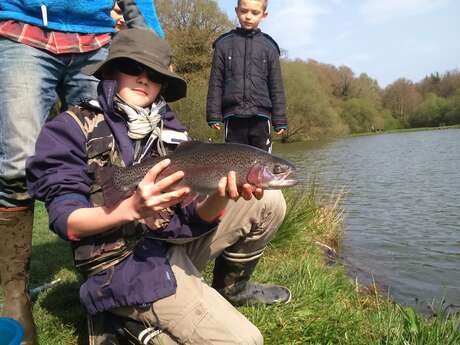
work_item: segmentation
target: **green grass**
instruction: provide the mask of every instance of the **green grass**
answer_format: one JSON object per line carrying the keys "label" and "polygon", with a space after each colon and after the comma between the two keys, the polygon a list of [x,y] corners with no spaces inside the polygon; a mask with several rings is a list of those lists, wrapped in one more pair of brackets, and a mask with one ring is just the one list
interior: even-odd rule
{"label": "green grass", "polygon": [[[290,304],[281,306],[245,307],[239,309],[258,326],[264,335],[266,344],[351,344],[445,345],[460,344],[460,315],[443,315],[427,320],[410,308],[402,308],[380,295],[374,287],[364,287],[354,284],[340,264],[327,264],[323,249],[326,245],[336,250],[340,249],[342,215],[340,205],[341,192],[326,200],[320,200],[316,194],[316,188],[313,184],[308,190],[291,191],[285,195],[288,202],[288,214],[282,227],[261,261],[254,277],[257,281],[278,283],[288,286],[294,295]],[[31,285],[36,286],[60,278],[60,284],[38,294],[34,301],[34,314],[38,327],[41,345],[87,345],[85,317],[78,300],[79,277],[73,269],[70,248],[47,229],[47,216],[39,204],[35,225]]]}

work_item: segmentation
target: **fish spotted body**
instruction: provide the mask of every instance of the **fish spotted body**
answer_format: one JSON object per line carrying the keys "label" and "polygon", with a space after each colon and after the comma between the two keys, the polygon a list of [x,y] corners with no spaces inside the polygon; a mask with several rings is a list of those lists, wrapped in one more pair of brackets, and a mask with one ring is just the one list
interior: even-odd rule
{"label": "fish spotted body", "polygon": [[227,175],[229,171],[235,171],[237,187],[247,183],[266,189],[278,189],[293,186],[298,182],[293,175],[296,168],[289,162],[260,149],[246,145],[233,143],[219,144],[191,141],[181,143],[174,152],[166,156],[146,159],[142,163],[125,168],[115,167],[105,167],[100,169],[97,174],[97,179],[102,188],[106,205],[112,205],[133,194],[138,184],[155,164],[167,158],[171,159],[170,165],[159,174],[158,180],[179,171],[184,171],[184,177],[173,188],[190,187],[192,192],[200,194],[210,194],[216,191],[220,179]]}

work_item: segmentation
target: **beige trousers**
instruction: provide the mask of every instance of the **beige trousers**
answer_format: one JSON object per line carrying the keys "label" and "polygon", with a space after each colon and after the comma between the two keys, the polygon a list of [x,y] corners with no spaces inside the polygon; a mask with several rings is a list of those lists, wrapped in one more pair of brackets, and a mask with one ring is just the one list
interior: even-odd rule
{"label": "beige trousers", "polygon": [[151,344],[163,344],[168,345],[185,344],[204,345],[211,344],[258,345],[263,344],[263,338],[259,330],[234,307],[204,281],[200,272],[205,269],[208,262],[218,256],[226,249],[236,246],[239,252],[244,250],[260,252],[267,244],[283,221],[286,209],[286,204],[281,191],[265,191],[264,197],[260,200],[253,199],[249,201],[241,199],[236,202],[231,201],[218,227],[214,232],[185,244],[172,246],[167,255],[177,282],[177,289],[174,295],[155,301],[148,310],[134,306],[124,307],[111,310],[115,314],[134,319],[160,328],[164,332],[151,340]]}

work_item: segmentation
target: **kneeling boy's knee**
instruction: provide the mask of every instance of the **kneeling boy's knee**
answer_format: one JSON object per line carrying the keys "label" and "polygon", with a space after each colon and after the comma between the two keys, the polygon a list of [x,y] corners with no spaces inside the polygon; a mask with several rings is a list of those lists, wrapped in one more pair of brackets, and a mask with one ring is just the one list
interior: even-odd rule
{"label": "kneeling boy's knee", "polygon": [[281,191],[277,190],[269,190],[271,191],[266,191],[262,200],[264,201],[264,206],[273,219],[278,219],[281,223],[285,216],[287,207],[286,202],[283,195]]}
{"label": "kneeling boy's knee", "polygon": [[263,337],[261,333],[257,327],[253,325],[253,329],[249,332],[246,334],[242,336],[245,337],[241,339],[241,344],[248,345],[263,345]]}

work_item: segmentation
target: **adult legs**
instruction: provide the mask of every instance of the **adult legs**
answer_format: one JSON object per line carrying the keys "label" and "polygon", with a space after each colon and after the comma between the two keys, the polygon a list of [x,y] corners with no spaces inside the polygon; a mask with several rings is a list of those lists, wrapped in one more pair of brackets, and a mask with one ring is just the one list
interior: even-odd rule
{"label": "adult legs", "polygon": [[99,80],[93,76],[89,76],[81,72],[81,70],[84,66],[102,61],[105,59],[108,53],[109,45],[107,45],[97,50],[81,54],[73,54],[70,60],[66,64],[62,80],[59,85],[57,91],[62,103],[61,110],[65,110],[70,106],[78,104],[82,101],[97,98],[97,87]]}
{"label": "adult legs", "polygon": [[[1,96],[0,101],[0,236],[2,240],[0,255],[0,273],[6,301],[3,314],[20,320],[26,331],[25,344],[33,344],[35,340],[35,332],[28,294],[28,263],[30,258],[33,217],[32,201],[27,193],[25,178],[25,163],[27,158],[34,153],[35,142],[40,130],[59,94],[64,110],[69,105],[76,104],[82,99],[95,98],[97,81],[92,77],[86,76],[79,72],[83,65],[100,61],[106,56],[106,47],[91,53],[54,55],[42,50],[6,39],[0,37],[0,81],[0,92]],[[10,287],[16,287],[18,292],[14,292]]]}
{"label": "adult legs", "polygon": [[28,278],[30,261],[33,218],[33,208],[18,208],[12,209],[11,208],[0,211],[0,275],[5,298],[3,310],[4,315],[19,321],[24,328],[25,336],[25,342],[22,344],[35,344],[36,339],[35,330],[31,309],[31,303],[28,291]]}
{"label": "adult legs", "polygon": [[35,330],[28,293],[29,264],[31,248],[33,217],[33,203],[27,192],[25,181],[25,161],[34,151],[35,140],[56,98],[55,88],[59,78],[59,65],[53,56],[41,50],[5,39],[0,39],[0,81],[0,132],[0,274],[5,296],[4,315],[18,319],[25,328],[25,338],[23,344],[36,344]]}
{"label": "adult legs", "polygon": [[58,61],[51,55],[41,50],[8,40],[0,38],[0,48],[2,52],[0,56],[0,111],[0,207],[13,207],[26,206],[30,204],[30,198],[26,192],[25,179],[25,160],[34,153],[34,145],[40,130],[48,115],[50,109],[55,102],[56,96],[55,88],[59,80],[59,70]]}

